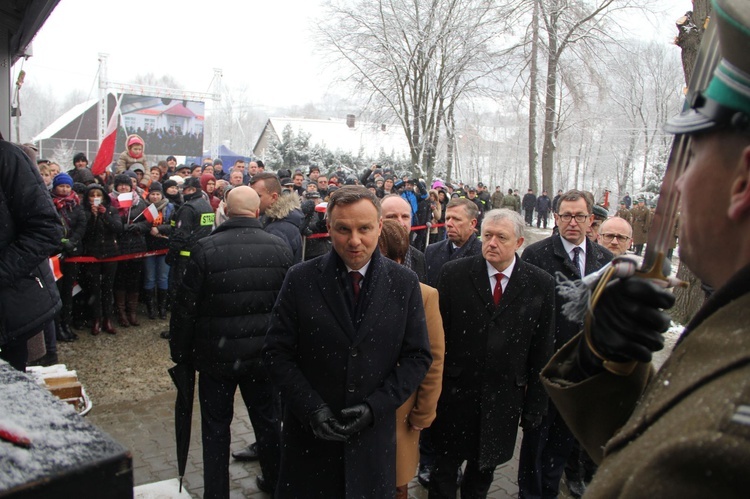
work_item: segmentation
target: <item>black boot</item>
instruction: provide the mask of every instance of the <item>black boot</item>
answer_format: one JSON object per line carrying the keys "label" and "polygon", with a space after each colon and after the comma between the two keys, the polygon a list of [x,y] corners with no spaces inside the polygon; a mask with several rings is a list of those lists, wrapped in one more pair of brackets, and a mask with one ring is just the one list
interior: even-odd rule
{"label": "black boot", "polygon": [[145,302],[147,307],[147,314],[149,319],[154,320],[156,319],[156,313],[157,315],[155,304],[155,296],[154,298],[155,290],[150,288],[149,290],[145,290],[144,295]]}
{"label": "black boot", "polygon": [[164,320],[167,318],[167,308],[168,294],[168,290],[157,289],[157,303],[159,319]]}
{"label": "black boot", "polygon": [[62,321],[56,321],[55,324],[56,330],[55,328],[56,340],[59,342],[65,342],[72,341],[66,333],[62,326]]}
{"label": "black boot", "polygon": [[69,339],[66,341],[74,341],[78,339],[78,335],[73,331],[67,323],[66,321],[61,321],[61,325],[60,323],[61,328],[65,334]]}

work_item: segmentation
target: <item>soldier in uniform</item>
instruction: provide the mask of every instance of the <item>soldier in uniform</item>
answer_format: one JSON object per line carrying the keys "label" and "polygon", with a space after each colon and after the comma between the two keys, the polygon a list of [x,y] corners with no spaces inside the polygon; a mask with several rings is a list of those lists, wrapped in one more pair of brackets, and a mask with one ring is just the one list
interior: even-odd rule
{"label": "soldier in uniform", "polygon": [[650,228],[652,217],[651,212],[648,207],[645,206],[645,198],[638,198],[638,204],[631,211],[632,219],[631,224],[633,228],[633,242],[636,256],[641,256],[644,246],[647,241],[647,235]]}
{"label": "soldier in uniform", "polygon": [[620,206],[615,215],[615,216],[623,219],[627,221],[628,221],[628,223],[632,224],[632,215],[630,210],[626,207],[625,203],[620,203]]}

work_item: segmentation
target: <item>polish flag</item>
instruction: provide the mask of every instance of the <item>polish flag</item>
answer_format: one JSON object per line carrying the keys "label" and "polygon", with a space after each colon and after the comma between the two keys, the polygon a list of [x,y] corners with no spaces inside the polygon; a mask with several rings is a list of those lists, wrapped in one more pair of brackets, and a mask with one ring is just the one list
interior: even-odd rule
{"label": "polish flag", "polygon": [[149,222],[153,222],[156,218],[157,217],[159,212],[154,203],[151,203],[142,213],[144,216]]}
{"label": "polish flag", "polygon": [[133,192],[128,192],[124,193],[120,193],[117,198],[120,208],[128,208],[132,206],[133,202]]}
{"label": "polish flag", "polygon": [[55,281],[59,280],[63,275],[61,270],[60,259],[58,254],[49,258],[49,263],[55,279]]}
{"label": "polish flag", "polygon": [[118,125],[118,120],[120,112],[120,101],[118,98],[117,104],[112,114],[106,131],[96,155],[91,170],[94,175],[100,175],[105,172],[106,168],[111,164],[114,157]]}
{"label": "polish flag", "polygon": [[327,202],[323,202],[315,206],[315,211],[320,213],[324,213],[326,212],[328,203]]}

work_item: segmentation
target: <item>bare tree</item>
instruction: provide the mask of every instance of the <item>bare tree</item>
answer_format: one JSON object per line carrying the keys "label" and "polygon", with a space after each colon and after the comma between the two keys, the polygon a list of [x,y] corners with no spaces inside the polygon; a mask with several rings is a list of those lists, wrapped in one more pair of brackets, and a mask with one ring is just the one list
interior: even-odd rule
{"label": "bare tree", "polygon": [[558,131],[558,92],[560,67],[564,54],[571,51],[571,47],[578,45],[591,47],[610,39],[612,36],[607,27],[610,16],[616,11],[636,7],[636,2],[629,0],[597,0],[586,2],[570,2],[566,0],[539,0],[541,18],[546,37],[546,46],[547,70],[545,88],[544,138],[542,152],[542,174],[543,188],[553,193],[553,178],[555,163],[556,135]]}
{"label": "bare tree", "polygon": [[325,13],[318,30],[319,37],[336,62],[345,62],[344,79],[354,85],[357,91],[367,96],[371,106],[382,109],[401,124],[410,148],[413,173],[432,177],[443,125],[451,127],[448,143],[453,145],[454,107],[459,100],[483,89],[482,80],[497,70],[494,44],[502,26],[494,2],[486,0],[339,0],[326,3]]}

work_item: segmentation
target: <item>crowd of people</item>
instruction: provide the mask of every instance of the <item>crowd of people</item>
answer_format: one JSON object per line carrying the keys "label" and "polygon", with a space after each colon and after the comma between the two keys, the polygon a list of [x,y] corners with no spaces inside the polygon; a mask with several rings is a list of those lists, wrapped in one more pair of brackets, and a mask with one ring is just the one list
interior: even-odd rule
{"label": "crowd of people", "polygon": [[[496,467],[512,459],[519,427],[523,430],[517,482],[520,498],[557,498],[563,482],[571,495],[591,497],[741,497],[748,484],[750,391],[748,330],[750,249],[750,67],[744,51],[750,39],[750,13],[734,0],[716,0],[723,58],[708,89],[684,113],[668,122],[666,131],[691,137],[688,168],[673,187],[681,194],[681,259],[715,291],[689,324],[671,356],[657,374],[650,363],[652,352],[661,349],[674,295],[657,281],[636,277],[615,279],[601,290],[586,322],[569,315],[570,298],[554,281],[577,282],[630,251],[641,255],[652,216],[641,200],[630,210],[625,201],[614,217],[587,192],[574,189],[549,197],[470,186],[435,180],[429,189],[419,178],[399,178],[375,165],[356,177],[318,170],[265,172],[261,161],[235,163],[227,172],[219,158],[188,167],[169,157],[149,169],[135,161],[119,173],[94,176],[79,153],[69,174],[41,162],[35,171],[26,151],[0,140],[0,184],[6,204],[0,219],[10,230],[2,232],[0,356],[21,370],[26,363],[26,339],[51,323],[63,339],[77,319],[71,288],[77,271],[92,335],[138,324],[136,307],[143,289],[150,318],[165,318],[167,305],[172,308],[168,332],[172,361],[199,375],[205,497],[228,498],[233,399],[238,386],[255,430],[256,444],[231,454],[236,459],[261,461],[257,487],[275,497],[408,497],[407,483],[417,474],[431,499],[487,497]],[[536,210],[538,227],[552,214],[555,228],[519,254]],[[64,276],[54,288],[45,258],[62,249]],[[9,314],[19,296],[33,297],[33,310]],[[143,149],[143,140],[130,137],[127,144]]]}

